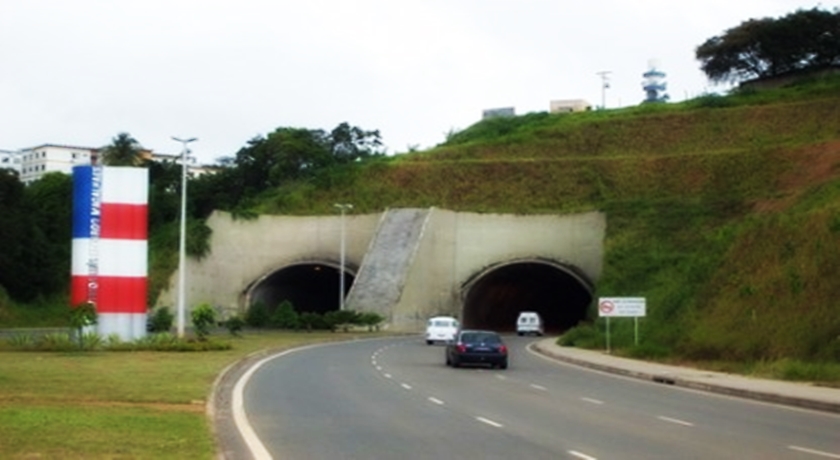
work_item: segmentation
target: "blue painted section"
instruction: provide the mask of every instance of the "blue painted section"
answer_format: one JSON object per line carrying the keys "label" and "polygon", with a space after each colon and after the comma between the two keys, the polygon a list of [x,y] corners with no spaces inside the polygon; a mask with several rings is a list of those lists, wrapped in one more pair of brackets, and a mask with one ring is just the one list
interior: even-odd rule
{"label": "blue painted section", "polygon": [[91,234],[92,189],[93,167],[88,165],[73,167],[73,217],[72,238],[89,238]]}

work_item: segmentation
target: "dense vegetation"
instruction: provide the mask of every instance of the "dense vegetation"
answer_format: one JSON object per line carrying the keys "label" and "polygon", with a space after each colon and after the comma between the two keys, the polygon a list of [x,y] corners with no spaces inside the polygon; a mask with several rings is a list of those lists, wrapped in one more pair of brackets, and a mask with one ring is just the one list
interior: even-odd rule
{"label": "dense vegetation", "polygon": [[[253,208],[257,212],[296,214],[327,213],[336,200],[352,202],[358,212],[376,212],[388,207],[436,207],[475,212],[566,213],[597,209],[608,214],[605,269],[597,288],[597,296],[646,296],[649,314],[641,323],[642,345],[632,349],[632,322],[613,324],[613,342],[638,355],[732,362],[791,360],[830,362],[840,359],[840,284],[834,281],[840,265],[840,129],[840,79],[825,77],[766,92],[749,91],[728,96],[709,96],[682,103],[563,115],[535,114],[482,121],[455,135],[438,148],[331,172],[330,179],[317,178],[284,185],[265,195]],[[604,342],[593,308],[587,333],[577,333],[578,343],[599,346]]]}
{"label": "dense vegetation", "polygon": [[815,8],[808,10],[799,10],[779,18],[750,19],[718,36],[712,37],[696,48],[696,58],[701,61],[701,68],[712,81],[738,81],[760,78],[770,78],[799,73],[840,67],[840,8],[830,11]]}

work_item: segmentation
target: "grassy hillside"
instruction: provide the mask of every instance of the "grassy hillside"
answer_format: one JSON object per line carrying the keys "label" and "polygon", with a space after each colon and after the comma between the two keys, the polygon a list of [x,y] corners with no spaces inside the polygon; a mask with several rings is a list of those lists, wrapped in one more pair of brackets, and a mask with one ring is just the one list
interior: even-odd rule
{"label": "grassy hillside", "polygon": [[[724,97],[710,96],[683,103],[563,115],[535,114],[483,121],[451,137],[443,146],[424,152],[407,154],[326,176],[313,183],[291,185],[265,198],[258,212],[307,214],[330,213],[333,202],[352,202],[357,212],[378,211],[388,207],[435,207],[476,212],[534,213],[566,213],[597,209],[607,212],[606,263],[597,296],[646,296],[649,315],[641,323],[642,346],[625,350],[630,353],[727,362],[840,362],[840,108],[840,80],[831,79],[771,91]],[[632,321],[617,321],[613,328],[613,344],[632,346]],[[579,331],[580,342],[598,343],[593,327],[588,334]],[[788,373],[806,372],[800,367],[788,366]]]}

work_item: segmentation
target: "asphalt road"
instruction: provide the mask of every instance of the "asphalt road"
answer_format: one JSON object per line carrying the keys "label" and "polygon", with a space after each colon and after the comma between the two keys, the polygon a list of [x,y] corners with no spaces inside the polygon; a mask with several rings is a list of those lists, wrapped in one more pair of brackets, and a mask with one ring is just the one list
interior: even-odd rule
{"label": "asphalt road", "polygon": [[254,372],[244,389],[243,408],[257,438],[274,459],[550,459],[840,459],[840,415],[784,407],[618,377],[548,360],[526,350],[533,338],[505,337],[512,350],[511,367],[505,371],[476,368],[453,369],[445,366],[442,346],[428,346],[419,337],[360,341],[309,348],[269,360]]}

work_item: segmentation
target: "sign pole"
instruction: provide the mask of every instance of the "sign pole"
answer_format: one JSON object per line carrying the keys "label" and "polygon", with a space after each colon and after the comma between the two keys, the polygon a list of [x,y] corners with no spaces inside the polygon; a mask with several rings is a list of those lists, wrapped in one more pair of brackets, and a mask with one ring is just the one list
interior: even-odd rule
{"label": "sign pole", "polygon": [[610,317],[606,317],[606,350],[607,354],[611,354],[610,343]]}
{"label": "sign pole", "polygon": [[635,332],[634,336],[635,340],[634,341],[636,346],[638,346],[639,341],[638,340],[638,317],[634,317],[634,332]]}

